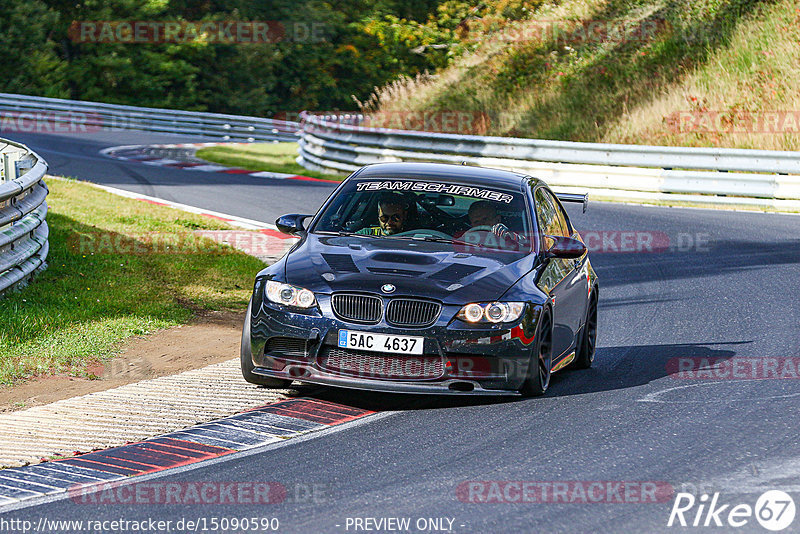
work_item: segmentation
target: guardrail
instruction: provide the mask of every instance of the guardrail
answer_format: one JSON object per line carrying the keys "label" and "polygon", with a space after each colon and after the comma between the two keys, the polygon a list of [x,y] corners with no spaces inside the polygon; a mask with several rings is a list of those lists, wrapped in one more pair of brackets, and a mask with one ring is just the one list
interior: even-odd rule
{"label": "guardrail", "polygon": [[298,141],[300,123],[255,117],[128,106],[93,102],[58,99],[14,94],[0,93],[0,113],[3,117],[4,128],[11,123],[16,131],[25,131],[64,133],[79,133],[106,130],[116,131],[133,130],[200,136],[226,141]]}
{"label": "guardrail", "polygon": [[304,112],[301,116],[303,127],[298,162],[307,168],[324,172],[351,172],[366,164],[397,161],[428,161],[471,164],[510,170],[536,176],[565,192],[591,192],[594,197],[631,201],[681,201],[712,205],[745,205],[790,210],[800,210],[800,153],[756,150],[670,147],[565,142],[531,139],[451,134],[363,127],[358,125],[359,115],[317,116]]}
{"label": "guardrail", "polygon": [[18,285],[30,281],[36,272],[46,267],[46,260],[49,249],[48,235],[49,231],[45,219],[47,212],[46,198],[48,190],[43,178],[47,170],[46,162],[23,145],[0,139],[0,294]]}

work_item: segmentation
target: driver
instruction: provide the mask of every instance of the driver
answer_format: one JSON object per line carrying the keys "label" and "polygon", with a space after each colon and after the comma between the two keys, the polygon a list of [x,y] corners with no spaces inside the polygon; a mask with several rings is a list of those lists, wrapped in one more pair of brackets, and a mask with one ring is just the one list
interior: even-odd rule
{"label": "driver", "polygon": [[357,231],[356,234],[378,236],[386,236],[400,233],[406,230],[408,219],[408,212],[406,199],[402,196],[397,194],[382,195],[378,202],[378,216],[379,226],[367,227]]}
{"label": "driver", "polygon": [[471,204],[468,210],[468,217],[473,230],[483,227],[490,228],[493,234],[502,239],[507,239],[518,244],[523,244],[522,237],[517,233],[510,230],[502,223],[494,205],[490,201],[480,200]]}

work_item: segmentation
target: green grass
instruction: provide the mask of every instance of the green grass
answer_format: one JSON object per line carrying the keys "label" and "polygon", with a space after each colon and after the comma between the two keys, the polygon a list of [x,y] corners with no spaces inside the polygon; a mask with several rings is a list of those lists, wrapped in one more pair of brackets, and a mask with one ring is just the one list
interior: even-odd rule
{"label": "green grass", "polygon": [[293,174],[334,181],[342,181],[346,175],[334,174],[328,174],[309,170],[296,163],[298,148],[298,143],[282,142],[284,143],[265,143],[237,144],[226,146],[219,146],[204,148],[197,151],[196,155],[205,160],[215,163],[257,171],[264,171]]}
{"label": "green grass", "polygon": [[[0,384],[11,384],[18,380],[43,375],[64,374],[87,377],[87,365],[112,357],[126,338],[185,323],[198,311],[224,309],[244,310],[248,302],[255,273],[264,266],[262,262],[233,249],[193,235],[193,229],[230,229],[225,223],[213,219],[115,196],[87,184],[73,181],[49,180],[50,193],[48,197],[50,237],[49,268],[38,276],[31,285],[0,300]],[[159,245],[148,248],[147,242]]]}

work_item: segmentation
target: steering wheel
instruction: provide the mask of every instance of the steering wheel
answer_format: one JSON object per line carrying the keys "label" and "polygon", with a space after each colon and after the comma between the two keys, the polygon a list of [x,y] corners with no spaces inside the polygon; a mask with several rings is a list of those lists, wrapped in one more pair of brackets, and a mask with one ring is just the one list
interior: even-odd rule
{"label": "steering wheel", "polygon": [[453,219],[452,221],[447,223],[449,226],[453,233],[464,233],[468,231],[472,228],[468,221],[457,219]]}
{"label": "steering wheel", "polygon": [[452,239],[452,236],[440,231],[427,229],[418,229],[414,230],[410,230],[398,233],[393,235],[392,237],[397,236],[412,236],[421,235],[441,238],[446,239]]}
{"label": "steering wheel", "polygon": [[492,233],[492,226],[484,225],[480,225],[478,226],[472,227],[468,230],[462,235],[462,239],[466,236],[472,233],[485,232]]}

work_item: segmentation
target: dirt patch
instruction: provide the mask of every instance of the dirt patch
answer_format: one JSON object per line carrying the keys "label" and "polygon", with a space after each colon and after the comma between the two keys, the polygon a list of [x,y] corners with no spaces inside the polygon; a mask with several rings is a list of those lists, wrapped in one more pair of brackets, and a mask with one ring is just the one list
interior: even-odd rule
{"label": "dirt patch", "polygon": [[217,311],[213,312],[203,312],[188,324],[168,329],[146,337],[133,338],[124,344],[122,354],[107,362],[88,368],[98,379],[88,379],[59,376],[34,379],[11,387],[0,387],[0,412],[14,411],[116,387],[131,383],[199,368],[238,357],[244,312]]}

